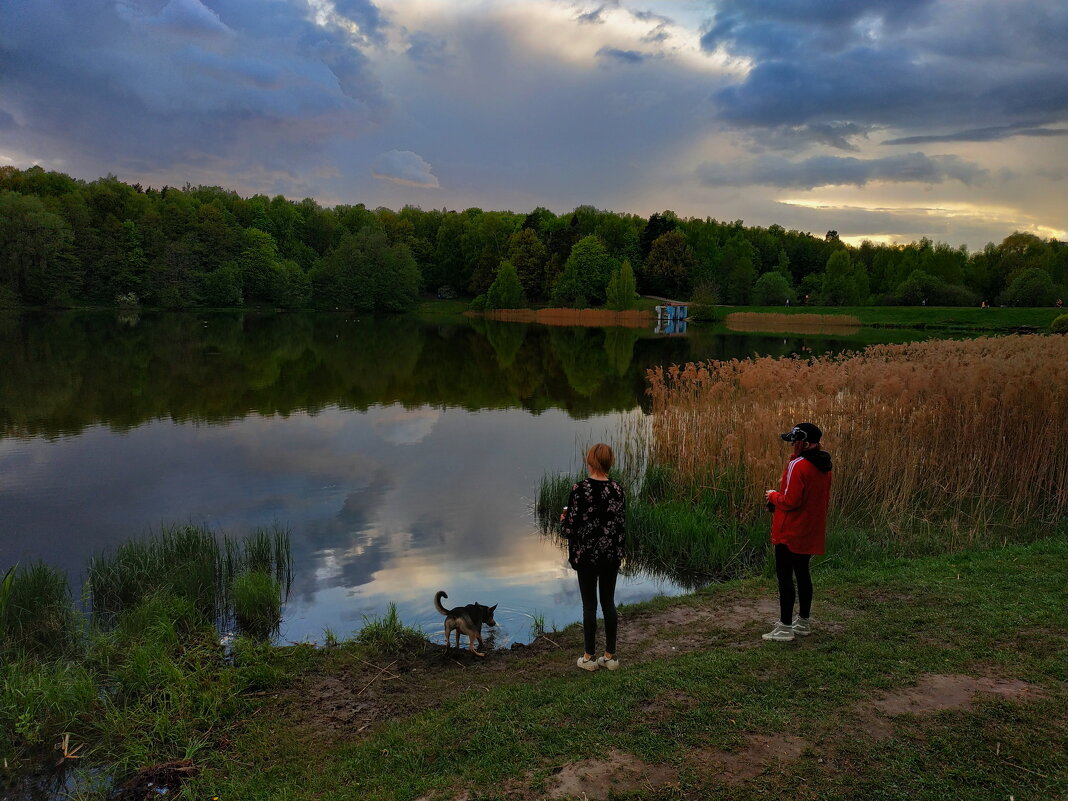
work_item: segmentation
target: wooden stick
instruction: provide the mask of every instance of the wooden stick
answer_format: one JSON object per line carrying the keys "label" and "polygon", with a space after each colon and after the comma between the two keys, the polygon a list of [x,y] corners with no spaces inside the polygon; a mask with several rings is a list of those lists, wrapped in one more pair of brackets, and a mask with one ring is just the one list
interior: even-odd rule
{"label": "wooden stick", "polygon": [[359,696],[379,678],[383,673],[387,672],[390,667],[398,661],[396,659],[383,668],[379,668],[379,672],[355,695]]}

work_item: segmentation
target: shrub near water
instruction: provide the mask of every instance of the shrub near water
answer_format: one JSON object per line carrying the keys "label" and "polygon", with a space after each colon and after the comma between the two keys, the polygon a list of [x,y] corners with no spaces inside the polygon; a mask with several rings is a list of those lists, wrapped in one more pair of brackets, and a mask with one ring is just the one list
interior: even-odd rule
{"label": "shrub near water", "polygon": [[777,434],[797,421],[810,420],[820,425],[836,463],[831,509],[854,522],[893,532],[938,523],[970,536],[989,524],[1053,521],[1068,513],[1068,453],[1063,444],[1068,434],[1068,338],[1046,336],[1009,337],[872,346],[861,353],[810,360],[765,358],[693,364],[649,371],[653,403],[651,464],[674,464],[676,492],[691,488],[723,488],[730,516],[741,521],[763,518],[763,489],[777,485],[787,453]]}

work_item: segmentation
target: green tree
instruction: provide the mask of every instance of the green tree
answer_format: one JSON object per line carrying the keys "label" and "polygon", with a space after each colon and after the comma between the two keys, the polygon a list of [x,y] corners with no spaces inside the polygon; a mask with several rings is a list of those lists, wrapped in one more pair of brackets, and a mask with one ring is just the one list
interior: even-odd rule
{"label": "green tree", "polygon": [[629,260],[625,260],[618,271],[614,271],[606,289],[606,305],[611,309],[620,311],[633,309],[636,290],[635,277]]}
{"label": "green tree", "polygon": [[409,310],[416,303],[420,281],[418,266],[406,245],[400,244],[391,245],[386,234],[379,228],[366,227],[356,234],[348,234],[310,275],[313,300],[318,307],[393,312]]}
{"label": "green tree", "polygon": [[272,288],[275,282],[275,275],[279,268],[279,256],[274,238],[268,233],[257,228],[247,228],[243,235],[243,248],[237,260],[238,269],[241,275],[243,294],[247,300],[272,301]]}
{"label": "green tree", "polygon": [[856,303],[856,286],[849,254],[846,249],[836,249],[828,260],[823,279],[822,301],[828,305],[851,305]]}
{"label": "green tree", "polygon": [[756,252],[752,245],[740,233],[736,233],[725,244],[722,251],[722,291],[723,301],[730,305],[747,305],[751,302],[753,286],[757,276],[755,264]]}
{"label": "green tree", "polygon": [[1057,288],[1049,274],[1044,270],[1038,267],[1032,267],[1019,273],[1002,295],[1002,300],[1006,305],[1031,307],[1046,306],[1052,306],[1057,298]]}
{"label": "green tree", "polygon": [[650,291],[676,296],[688,296],[691,287],[692,275],[697,265],[697,260],[683,233],[676,229],[663,234],[652,243],[645,265],[646,286]]}
{"label": "green tree", "polygon": [[514,266],[525,296],[532,301],[542,298],[545,279],[545,270],[549,254],[535,231],[530,228],[523,228],[511,235],[508,246],[508,259]]}
{"label": "green tree", "polygon": [[0,295],[9,295],[7,303],[48,304],[66,301],[72,297],[78,286],[81,270],[73,254],[73,236],[70,228],[60,216],[49,211],[39,197],[19,195],[13,192],[2,192],[0,196]]}
{"label": "green tree", "polygon": [[577,307],[602,304],[605,299],[605,291],[614,266],[614,261],[609,255],[598,237],[591,235],[578,241],[572,249],[562,272],[555,282],[552,293],[552,302],[559,305]]}
{"label": "green tree", "polygon": [[783,305],[789,300],[792,304],[795,300],[796,296],[788,281],[777,270],[765,273],[756,280],[753,290],[753,300],[756,305]]}
{"label": "green tree", "polygon": [[501,263],[498,269],[497,275],[486,293],[486,309],[513,309],[525,307],[523,289],[515,267],[511,262],[506,260]]}

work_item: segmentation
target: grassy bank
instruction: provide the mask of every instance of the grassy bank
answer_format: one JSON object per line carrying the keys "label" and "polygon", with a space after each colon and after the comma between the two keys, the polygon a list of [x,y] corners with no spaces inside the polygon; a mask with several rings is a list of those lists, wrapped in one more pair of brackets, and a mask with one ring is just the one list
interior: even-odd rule
{"label": "grassy bank", "polygon": [[[96,780],[124,777],[142,766],[171,760],[190,760],[210,747],[244,707],[242,695],[264,680],[257,668],[245,669],[248,654],[258,652],[279,623],[282,595],[287,592],[291,570],[287,533],[263,530],[240,540],[218,539],[211,531],[183,526],[123,546],[90,562],[84,592],[84,609],[72,599],[66,575],[40,563],[7,569],[0,590],[0,766],[0,791],[14,795],[63,779],[54,769],[84,764],[92,766]],[[220,634],[237,635],[229,660],[220,643]]]}
{"label": "grassy bank", "polygon": [[280,683],[221,751],[203,754],[189,797],[256,799],[414,799],[587,797],[781,799],[987,799],[1060,797],[1068,788],[1065,748],[1064,576],[1068,555],[1063,541],[1046,542],[913,560],[887,559],[846,568],[825,560],[816,567],[818,631],[789,645],[759,641],[775,609],[770,579],[753,579],[714,586],[696,595],[623,609],[621,628],[622,671],[587,674],[573,667],[581,636],[574,626],[519,652],[492,654],[485,662],[444,660],[436,650],[385,655],[352,643],[336,649],[286,648],[268,655]]}
{"label": "grassy bank", "polygon": [[795,307],[771,306],[752,306],[748,307],[717,307],[722,316],[733,311],[773,314],[811,314],[848,315],[856,318],[865,326],[923,329],[929,328],[968,331],[1014,331],[1020,329],[1032,329],[1047,333],[1054,318],[1065,313],[1064,309],[1048,308],[1029,308],[915,307],[880,306],[840,307],[799,306]]}

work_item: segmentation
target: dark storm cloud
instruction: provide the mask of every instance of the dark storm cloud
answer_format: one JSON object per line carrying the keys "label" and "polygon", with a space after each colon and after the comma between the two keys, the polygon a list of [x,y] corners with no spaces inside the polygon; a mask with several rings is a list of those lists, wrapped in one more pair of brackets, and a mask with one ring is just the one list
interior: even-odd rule
{"label": "dark storm cloud", "polygon": [[981,119],[993,127],[1030,121],[1035,127],[1068,117],[1068,50],[1062,45],[1068,35],[1068,4],[1055,0],[1040,0],[1020,7],[991,0],[967,4],[921,0],[785,0],[759,4],[730,0],[720,6],[702,38],[702,47],[709,52],[719,49],[750,60],[753,67],[742,81],[714,93],[721,120],[740,128],[801,126],[842,120],[864,128],[889,127],[926,133],[932,126],[968,128]]}
{"label": "dark storm cloud", "polygon": [[955,133],[938,135],[920,135],[887,140],[881,143],[887,145],[908,145],[947,142],[980,142],[999,141],[1017,136],[1034,137],[1059,137],[1068,135],[1068,129],[1062,128],[1037,128],[1021,125],[1008,125],[968,130]]}
{"label": "dark storm cloud", "polygon": [[912,153],[876,159],[862,159],[850,157],[816,156],[796,163],[780,157],[767,157],[745,163],[734,162],[723,164],[706,163],[698,168],[697,175],[704,183],[714,186],[745,186],[754,184],[790,188],[810,189],[830,185],[853,185],[862,186],[873,181],[939,183],[955,179],[968,185],[986,176],[986,171],[974,164],[953,156],[940,156],[928,157],[921,153]]}
{"label": "dark storm cloud", "polygon": [[[348,31],[316,25],[300,5],[217,0],[209,5],[198,0],[108,2],[98,0],[70,3],[59,0],[9,0],[0,6],[0,90],[8,107],[23,124],[18,136],[5,138],[5,144],[73,162],[91,160],[110,168],[129,169],[131,165],[150,164],[156,168],[197,164],[232,172],[242,169],[292,171],[316,155],[323,142],[335,134],[366,128],[383,111],[384,98],[366,56],[352,44]],[[369,2],[341,4],[374,34],[382,27]]]}
{"label": "dark storm cloud", "polygon": [[600,58],[626,64],[638,64],[645,60],[645,55],[637,51],[631,50],[624,50],[605,46],[598,50],[597,55]]}

